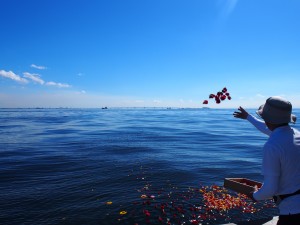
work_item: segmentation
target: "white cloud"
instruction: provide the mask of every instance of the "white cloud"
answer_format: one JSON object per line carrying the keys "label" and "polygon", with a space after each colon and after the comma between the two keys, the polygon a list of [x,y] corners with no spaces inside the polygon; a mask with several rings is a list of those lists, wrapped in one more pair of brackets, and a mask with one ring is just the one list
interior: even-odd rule
{"label": "white cloud", "polygon": [[226,6],[225,11],[226,9],[227,14],[229,14],[233,12],[237,4],[238,0],[227,0]]}
{"label": "white cloud", "polygon": [[[24,76],[25,77],[33,81],[34,82],[38,83],[42,85],[53,86],[61,88],[68,88],[72,86],[68,84],[65,84],[57,82],[49,81],[51,82],[46,82],[42,79],[41,79],[39,74],[32,74],[27,72],[23,72]],[[85,91],[81,91],[81,93],[85,93]]]}
{"label": "white cloud", "polygon": [[153,103],[158,104],[162,103],[162,101],[160,100],[153,100]]}
{"label": "white cloud", "polygon": [[[20,83],[29,83],[29,81],[34,81],[32,82],[38,83],[42,85],[53,86],[61,88],[68,88],[72,86],[68,84],[66,84],[61,83],[50,81],[51,82],[46,82],[42,79],[41,78],[39,74],[33,74],[28,72],[24,72],[23,75],[25,77],[22,77],[18,75],[11,71],[0,70],[0,76],[16,81]],[[84,93],[85,93],[85,91],[81,92]]]}
{"label": "white cloud", "polygon": [[30,67],[41,70],[44,70],[48,68],[44,66],[40,66],[33,64],[31,64]]}
{"label": "white cloud", "polygon": [[68,88],[72,86],[68,84],[59,83],[50,81],[51,82],[48,82],[44,83],[48,86],[55,86],[61,88]]}
{"label": "white cloud", "polygon": [[26,72],[23,73],[24,77],[25,77],[33,81],[42,85],[46,82],[45,81],[41,79],[39,74],[33,74]]}
{"label": "white cloud", "polygon": [[11,79],[12,80],[16,81],[20,83],[28,83],[28,80],[24,78],[23,78],[11,71],[0,70],[0,76]]}
{"label": "white cloud", "polygon": [[238,0],[219,0],[218,3],[220,6],[222,10],[222,16],[226,18],[228,16],[233,12],[238,2]]}
{"label": "white cloud", "polygon": [[261,98],[265,98],[267,97],[263,95],[258,93],[257,95],[256,93],[256,97]]}

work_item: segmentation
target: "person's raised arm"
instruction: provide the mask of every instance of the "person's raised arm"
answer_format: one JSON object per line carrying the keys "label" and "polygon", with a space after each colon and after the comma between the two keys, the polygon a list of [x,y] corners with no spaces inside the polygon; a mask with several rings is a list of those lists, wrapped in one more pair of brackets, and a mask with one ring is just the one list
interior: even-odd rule
{"label": "person's raised arm", "polygon": [[265,134],[269,136],[271,133],[272,132],[268,129],[263,120],[260,120],[250,114],[244,109],[241,106],[237,109],[240,111],[235,111],[233,114],[233,115],[235,118],[246,119],[260,131]]}

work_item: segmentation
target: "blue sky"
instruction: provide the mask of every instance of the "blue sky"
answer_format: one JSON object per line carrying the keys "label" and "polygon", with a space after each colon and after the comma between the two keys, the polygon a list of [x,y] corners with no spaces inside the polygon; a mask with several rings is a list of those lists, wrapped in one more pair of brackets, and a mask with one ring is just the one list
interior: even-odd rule
{"label": "blue sky", "polygon": [[203,107],[202,101],[208,99],[208,95],[226,87],[231,94],[232,100],[227,100],[218,105],[211,100],[207,106],[216,108],[257,107],[269,96],[279,95],[291,101],[294,107],[300,107],[300,0],[294,0],[177,0],[42,0],[0,0],[0,107],[153,107]]}

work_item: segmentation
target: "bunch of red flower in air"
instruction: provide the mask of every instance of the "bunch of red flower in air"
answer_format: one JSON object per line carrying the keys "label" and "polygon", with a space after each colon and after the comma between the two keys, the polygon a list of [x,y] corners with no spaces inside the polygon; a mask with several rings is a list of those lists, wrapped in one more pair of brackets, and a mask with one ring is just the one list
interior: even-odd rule
{"label": "bunch of red flower in air", "polygon": [[[214,98],[216,103],[218,104],[222,102],[220,101],[224,101],[227,97],[228,100],[231,100],[231,97],[229,92],[227,92],[227,88],[225,86],[222,90],[222,91],[217,92],[217,94],[211,94],[210,93],[209,98],[212,99]],[[203,103],[204,104],[208,104],[208,100],[204,100]]]}

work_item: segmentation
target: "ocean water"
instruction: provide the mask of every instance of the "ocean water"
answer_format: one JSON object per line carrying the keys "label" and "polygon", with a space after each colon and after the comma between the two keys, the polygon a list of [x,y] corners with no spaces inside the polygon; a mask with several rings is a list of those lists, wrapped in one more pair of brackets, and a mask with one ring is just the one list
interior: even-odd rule
{"label": "ocean water", "polygon": [[[235,109],[160,109],[156,108],[136,109],[123,109],[116,108],[107,110],[97,109],[0,109],[0,224],[193,224],[195,218],[203,224],[214,224],[247,220],[272,216],[277,214],[277,209],[266,203],[257,206],[259,210],[253,213],[245,213],[238,209],[222,212],[205,209],[204,201],[199,191],[200,187],[222,186],[224,177],[242,177],[262,181],[261,171],[262,147],[267,138],[246,121],[233,118],[232,114]],[[200,220],[199,214],[207,215]],[[178,212],[179,205],[184,212]],[[254,109],[248,111],[254,114]],[[295,114],[300,114],[296,109]]]}

